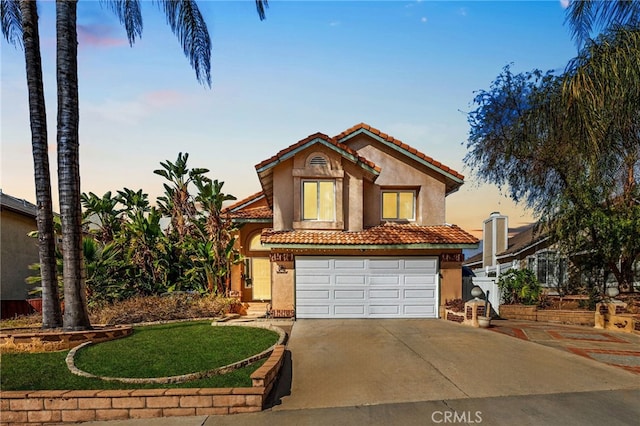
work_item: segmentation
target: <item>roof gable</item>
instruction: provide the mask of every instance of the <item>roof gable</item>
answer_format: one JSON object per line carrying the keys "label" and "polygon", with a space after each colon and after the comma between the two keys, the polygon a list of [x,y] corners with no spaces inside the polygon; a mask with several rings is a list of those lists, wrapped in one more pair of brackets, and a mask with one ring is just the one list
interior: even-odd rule
{"label": "roof gable", "polygon": [[273,202],[273,170],[275,166],[294,157],[297,154],[317,144],[324,146],[337,153],[343,158],[361,168],[374,180],[380,173],[380,168],[371,161],[359,155],[356,151],[332,138],[322,133],[315,133],[280,151],[275,155],[259,163],[255,166],[259,179],[268,203],[271,206]]}
{"label": "roof gable", "polygon": [[446,179],[447,194],[457,191],[464,182],[464,176],[458,172],[426,155],[416,149],[389,135],[384,133],[377,129],[372,127],[365,123],[360,123],[333,137],[340,143],[347,144],[349,140],[361,134],[364,134],[384,145],[401,154],[438,173]]}
{"label": "roof gable", "polygon": [[290,158],[311,146],[316,144],[320,144],[325,146],[341,155],[341,156],[367,170],[372,174],[376,175],[380,173],[380,168],[372,162],[361,156],[357,152],[333,138],[321,133],[315,133],[280,151],[274,156],[259,163],[255,167],[259,174],[269,168],[273,167],[277,164]]}

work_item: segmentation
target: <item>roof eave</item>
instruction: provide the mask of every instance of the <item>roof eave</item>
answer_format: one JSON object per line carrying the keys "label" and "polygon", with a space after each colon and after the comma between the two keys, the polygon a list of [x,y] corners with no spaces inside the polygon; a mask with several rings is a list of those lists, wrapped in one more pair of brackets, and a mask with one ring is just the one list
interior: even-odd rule
{"label": "roof eave", "polygon": [[416,244],[381,244],[377,245],[361,244],[306,244],[294,243],[290,244],[284,243],[263,243],[263,246],[274,249],[311,249],[354,250],[364,249],[371,250],[414,250],[437,249],[468,249],[477,248],[479,244],[463,243],[440,243],[436,244],[432,243]]}
{"label": "roof eave", "polygon": [[272,218],[232,218],[232,222],[235,223],[242,223],[240,224],[249,223],[271,223],[273,222]]}
{"label": "roof eave", "polygon": [[515,252],[505,253],[500,254],[496,255],[496,260],[504,259],[512,257],[516,257],[521,254],[543,243],[550,239],[551,238],[547,236],[531,244],[530,244]]}
{"label": "roof eave", "polygon": [[[344,140],[349,139],[359,134],[363,133],[369,136],[390,148],[409,157],[432,170],[437,172],[452,180],[452,181],[458,185],[458,189],[464,182],[464,180],[434,165],[405,149],[388,141],[387,140],[364,128],[360,128],[340,139],[340,143]],[[447,195],[458,190],[456,189],[448,192]]]}
{"label": "roof eave", "polygon": [[256,170],[259,175],[264,172],[280,163],[285,161],[314,144],[319,143],[328,148],[334,151],[343,157],[355,164],[357,164],[372,175],[377,177],[380,172],[359,160],[356,156],[328,142],[324,138],[316,137],[290,151],[289,151],[281,156],[277,156],[273,161],[256,168]]}

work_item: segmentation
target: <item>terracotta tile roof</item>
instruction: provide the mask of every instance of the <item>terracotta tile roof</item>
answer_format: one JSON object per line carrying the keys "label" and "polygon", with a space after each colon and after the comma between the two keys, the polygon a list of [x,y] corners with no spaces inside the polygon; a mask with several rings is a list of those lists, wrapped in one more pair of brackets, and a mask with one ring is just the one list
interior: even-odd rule
{"label": "terracotta tile roof", "polygon": [[258,170],[274,162],[307,143],[316,139],[320,139],[355,157],[357,161],[365,165],[379,173],[381,169],[371,161],[359,155],[357,152],[346,145],[322,133],[320,132],[310,135],[294,144],[280,151],[273,156],[261,162],[254,167]]}
{"label": "terracotta tile roof", "polygon": [[271,229],[265,229],[262,233],[261,242],[268,244],[328,245],[352,246],[361,245],[401,245],[424,244],[477,244],[479,240],[455,225],[427,226],[422,226],[410,224],[385,224],[366,229],[358,232],[332,231],[296,231],[292,230],[280,231],[275,231]]}
{"label": "terracotta tile roof", "polygon": [[460,180],[464,180],[464,176],[458,172],[426,155],[412,147],[395,138],[376,129],[365,123],[360,123],[346,130],[333,138],[339,141],[353,133],[360,130],[366,130],[387,141],[395,145],[427,162],[439,169],[454,176]]}
{"label": "terracotta tile roof", "polygon": [[229,211],[232,211],[246,204],[253,202],[260,197],[264,195],[263,191],[258,191],[260,192],[255,193],[228,206],[223,209],[222,212],[225,213]]}
{"label": "terracotta tile roof", "polygon": [[264,206],[259,207],[244,209],[236,211],[228,211],[229,215],[232,219],[241,219],[245,220],[252,219],[273,219],[273,213],[270,207]]}

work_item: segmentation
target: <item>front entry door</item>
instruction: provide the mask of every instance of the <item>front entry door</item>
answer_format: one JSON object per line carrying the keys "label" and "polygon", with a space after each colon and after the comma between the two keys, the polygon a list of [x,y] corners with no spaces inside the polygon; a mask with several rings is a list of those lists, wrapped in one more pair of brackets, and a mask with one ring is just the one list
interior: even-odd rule
{"label": "front entry door", "polygon": [[253,300],[271,300],[271,263],[269,257],[253,257],[251,260],[251,277],[253,293],[252,296]]}

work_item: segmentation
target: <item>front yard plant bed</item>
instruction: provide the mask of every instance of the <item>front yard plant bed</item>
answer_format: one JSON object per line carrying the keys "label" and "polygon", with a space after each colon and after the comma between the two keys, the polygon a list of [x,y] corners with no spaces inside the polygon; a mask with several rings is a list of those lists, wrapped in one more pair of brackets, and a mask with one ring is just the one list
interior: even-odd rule
{"label": "front yard plant bed", "polygon": [[[211,369],[233,363],[266,350],[277,342],[278,334],[269,330],[250,327],[212,327],[210,322],[196,321],[137,327],[130,337],[89,346],[76,353],[76,366],[95,375],[118,377],[161,377],[184,374]],[[69,389],[82,390],[99,389],[184,388],[241,387],[252,386],[250,375],[264,363],[261,361],[225,374],[183,383],[165,384],[146,384],[113,382],[73,375],[68,369],[65,362],[68,351],[45,353],[8,353],[2,355],[2,373],[0,380],[2,390],[62,390]]]}

